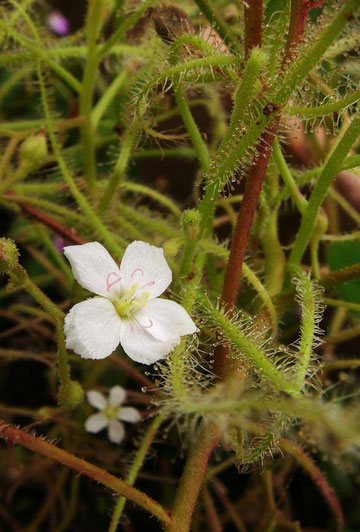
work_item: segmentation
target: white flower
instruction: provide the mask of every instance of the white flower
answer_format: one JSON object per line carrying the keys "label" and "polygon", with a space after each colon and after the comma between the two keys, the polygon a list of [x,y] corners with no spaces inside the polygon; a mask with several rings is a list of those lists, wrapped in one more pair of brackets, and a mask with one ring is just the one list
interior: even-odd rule
{"label": "white flower", "polygon": [[97,433],[107,427],[108,436],[111,442],[119,444],[125,436],[125,430],[123,424],[118,420],[134,423],[140,421],[141,416],[138,410],[132,407],[121,407],[120,405],[124,402],[126,395],[125,391],[121,386],[116,386],[110,389],[109,400],[101,393],[97,391],[91,391],[87,392],[87,396],[88,402],[94,407],[101,411],[91,416],[86,420],[85,425],[86,430],[91,433]]}
{"label": "white flower", "polygon": [[196,326],[184,308],[170,300],[158,298],[171,283],[172,273],[168,266],[162,249],[140,241],[134,241],[126,249],[119,268],[105,248],[97,242],[65,247],[64,254],[70,262],[75,279],[86,289],[100,296],[89,299],[73,306],[65,319],[64,331],[66,338],[66,347],[73,350],[84,358],[101,359],[111,354],[120,343],[129,357],[138,362],[150,364],[165,357],[181,340],[181,336],[196,332]]}

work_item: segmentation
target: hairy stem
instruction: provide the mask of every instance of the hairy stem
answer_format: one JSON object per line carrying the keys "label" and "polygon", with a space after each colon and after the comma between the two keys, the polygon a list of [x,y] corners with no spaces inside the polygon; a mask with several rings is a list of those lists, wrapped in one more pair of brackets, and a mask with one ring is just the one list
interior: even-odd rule
{"label": "hairy stem", "polygon": [[179,485],[171,513],[172,523],[167,526],[166,532],[188,532],[190,528],[192,516],[197,502],[198,497],[206,472],[209,458],[213,449],[217,446],[220,436],[218,428],[215,425],[207,426],[203,423],[198,432],[197,439],[189,453],[187,460]]}
{"label": "hairy stem", "polygon": [[300,227],[292,250],[288,262],[288,268],[299,264],[311,237],[315,227],[315,223],[321,206],[328,192],[329,187],[342,167],[344,159],[360,134],[360,116],[356,115],[348,127],[342,138],[326,163],[320,176],[314,188],[307,206],[303,214]]}
{"label": "hairy stem", "polygon": [[344,519],[342,510],[337,497],[332,487],[328,483],[323,474],[306,453],[294,443],[289,440],[281,439],[280,444],[281,448],[294,457],[299,464],[309,475],[319,489],[334,515],[336,523],[336,530],[339,532],[343,531]]}
{"label": "hairy stem", "polygon": [[[262,186],[269,159],[271,152],[271,148],[278,125],[278,119],[276,119],[269,132],[265,132],[261,137],[257,147],[258,157],[251,169],[245,185],[245,190],[242,203],[240,207],[236,226],[232,242],[228,264],[227,265],[221,300],[227,311],[231,310],[235,305],[242,268],[254,215],[257,207]],[[228,354],[229,350],[227,346],[218,346],[215,351],[215,371],[222,378],[226,377],[228,369]]]}
{"label": "hairy stem", "polygon": [[[125,481],[129,486],[133,486],[136,480],[138,474],[144,462],[147,453],[159,428],[159,427],[163,420],[163,416],[157,416],[152,422],[148,428],[142,440],[140,445]],[[126,497],[120,496],[117,501],[114,510],[108,532],[116,532],[122,513],[126,503]]]}
{"label": "hairy stem", "polygon": [[98,467],[64,450],[63,450],[39,437],[36,437],[12,426],[3,421],[0,421],[0,438],[22,446],[64,465],[78,472],[107,487],[116,493],[120,494],[127,498],[148,511],[166,525],[170,524],[171,520],[164,508],[144,493],[134,488],[118,478]]}
{"label": "hairy stem", "polygon": [[262,41],[262,14],[263,0],[253,0],[248,3],[244,3],[245,36],[245,56],[248,57],[251,51],[255,47],[261,47]]}

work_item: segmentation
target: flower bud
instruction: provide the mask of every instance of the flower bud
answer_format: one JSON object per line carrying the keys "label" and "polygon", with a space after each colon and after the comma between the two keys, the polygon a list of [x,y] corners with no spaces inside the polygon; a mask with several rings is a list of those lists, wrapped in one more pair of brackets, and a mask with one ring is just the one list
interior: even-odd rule
{"label": "flower bud", "polygon": [[0,273],[8,273],[12,271],[18,264],[19,253],[17,248],[15,244],[12,240],[4,238],[0,238]]}
{"label": "flower bud", "polygon": [[179,250],[181,243],[181,239],[177,238],[174,238],[164,243],[163,246],[164,252],[166,257],[171,258],[175,257],[177,254]]}
{"label": "flower bud", "polygon": [[197,210],[193,209],[189,209],[184,212],[182,216],[182,224],[184,232],[187,237],[191,239],[196,239],[200,232],[201,214]]}
{"label": "flower bud", "polygon": [[56,409],[52,407],[46,406],[45,406],[38,409],[38,415],[42,418],[40,419],[46,420],[52,417],[56,411]]}
{"label": "flower bud", "polygon": [[160,7],[156,7],[152,9],[152,16],[156,32],[164,42],[168,44],[173,42],[178,37],[184,34],[194,33],[194,28],[191,20],[187,14],[181,9],[171,4],[164,4]]}
{"label": "flower bud", "polygon": [[58,402],[62,405],[68,408],[74,408],[83,401],[84,393],[82,388],[78,381],[70,381],[69,383],[61,385],[58,392]]}
{"label": "flower bud", "polygon": [[48,153],[47,144],[45,135],[40,133],[27,138],[22,144],[20,148],[19,159],[20,157],[20,165],[24,165],[32,171],[33,171],[42,167],[46,161]]}

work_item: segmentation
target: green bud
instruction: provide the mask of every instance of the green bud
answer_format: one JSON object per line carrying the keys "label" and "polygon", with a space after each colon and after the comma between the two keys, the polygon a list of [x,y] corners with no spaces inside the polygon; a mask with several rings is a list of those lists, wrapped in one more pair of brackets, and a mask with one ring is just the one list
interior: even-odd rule
{"label": "green bud", "polygon": [[29,137],[21,144],[19,156],[20,158],[20,165],[25,165],[33,171],[42,167],[46,161],[48,153],[47,144],[45,135],[41,134],[39,134]]}
{"label": "green bud", "polygon": [[19,253],[17,248],[15,244],[12,240],[4,238],[0,238],[0,273],[10,273],[18,264]]}
{"label": "green bud", "polygon": [[176,256],[178,252],[181,245],[181,239],[177,238],[175,238],[166,242],[163,246],[164,252],[166,257],[172,258]]}
{"label": "green bud", "polygon": [[45,406],[38,409],[38,415],[44,420],[46,420],[50,418],[54,415],[56,409],[55,409],[52,407]]}
{"label": "green bud", "polygon": [[70,381],[70,383],[64,384],[60,386],[58,393],[58,401],[61,405],[71,409],[74,408],[83,401],[84,393],[82,388],[78,381]]}
{"label": "green bud", "polygon": [[201,214],[197,210],[193,209],[189,209],[184,212],[182,216],[182,224],[185,235],[189,238],[193,240],[197,238],[200,232]]}

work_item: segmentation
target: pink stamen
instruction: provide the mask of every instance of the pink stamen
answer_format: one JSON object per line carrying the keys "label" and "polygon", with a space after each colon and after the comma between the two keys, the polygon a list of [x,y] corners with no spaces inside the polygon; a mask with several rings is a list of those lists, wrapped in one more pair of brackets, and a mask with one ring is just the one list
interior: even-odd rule
{"label": "pink stamen", "polygon": [[138,268],[136,269],[132,272],[130,277],[133,282],[134,275],[135,276],[139,271],[141,274],[141,278],[145,277],[144,276],[144,273],[142,269]]}
{"label": "pink stamen", "polygon": [[[107,291],[109,292],[110,288],[115,284],[121,281],[121,279],[119,275],[116,272],[112,272],[107,275],[106,282]],[[111,277],[114,276],[117,278],[111,281]]]}
{"label": "pink stamen", "polygon": [[149,325],[141,325],[143,329],[148,329],[152,327],[153,325],[153,321],[150,319],[148,319],[149,323]]}
{"label": "pink stamen", "polygon": [[155,281],[151,280],[153,281],[150,281],[144,285],[139,288],[139,290],[143,290],[144,288],[153,286],[155,283]]}

